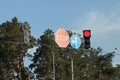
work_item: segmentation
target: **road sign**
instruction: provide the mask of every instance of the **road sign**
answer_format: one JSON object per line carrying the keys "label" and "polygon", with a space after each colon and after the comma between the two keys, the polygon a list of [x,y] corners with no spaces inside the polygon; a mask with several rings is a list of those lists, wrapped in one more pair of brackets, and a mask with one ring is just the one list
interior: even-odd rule
{"label": "road sign", "polygon": [[55,41],[58,45],[59,47],[66,48],[69,43],[69,35],[65,29],[61,28],[57,30],[55,34]]}
{"label": "road sign", "polygon": [[71,36],[70,39],[70,43],[73,48],[78,49],[80,47],[81,43],[81,42],[80,38],[78,34],[75,34]]}

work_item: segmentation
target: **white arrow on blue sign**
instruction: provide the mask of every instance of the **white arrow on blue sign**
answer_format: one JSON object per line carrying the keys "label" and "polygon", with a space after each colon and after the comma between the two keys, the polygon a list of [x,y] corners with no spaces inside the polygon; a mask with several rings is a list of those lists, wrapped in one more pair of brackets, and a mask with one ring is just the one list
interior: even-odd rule
{"label": "white arrow on blue sign", "polygon": [[81,43],[81,42],[80,38],[78,34],[75,34],[71,36],[70,39],[70,43],[72,47],[73,48],[78,49],[80,47]]}

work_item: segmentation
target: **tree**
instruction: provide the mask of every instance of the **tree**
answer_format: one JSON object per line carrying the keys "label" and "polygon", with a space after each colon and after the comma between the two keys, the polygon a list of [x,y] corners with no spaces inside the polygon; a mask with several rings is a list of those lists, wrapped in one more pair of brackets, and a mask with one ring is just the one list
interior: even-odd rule
{"label": "tree", "polygon": [[[10,76],[10,74],[14,71],[16,71],[18,74],[20,71],[20,66],[21,66],[19,62],[23,63],[24,65],[23,58],[25,55],[25,53],[30,46],[28,44],[24,44],[23,41],[23,32],[21,28],[21,23],[19,23],[17,18],[15,17],[10,21],[5,22],[0,25],[0,45],[1,43],[0,48],[0,68],[1,66],[0,71],[0,79],[3,80],[7,80]],[[32,40],[34,40],[33,38],[32,36]],[[19,56],[23,55],[22,56],[22,57]]]}
{"label": "tree", "polygon": [[53,33],[49,28],[48,30],[46,30],[44,34],[46,35],[41,36],[39,40],[38,41],[39,45],[40,45],[36,52],[35,54],[34,52],[34,57],[32,61],[33,61],[33,64],[30,65],[30,67],[34,67],[37,66],[36,70],[34,71],[39,74],[40,74],[41,77],[46,76],[47,76],[47,78],[51,77],[52,67],[51,68],[52,64],[52,52],[51,52],[53,49],[51,45],[53,44],[54,45],[56,44],[53,42],[54,38]]}
{"label": "tree", "polygon": [[[86,50],[88,49],[84,49],[84,43],[81,44],[80,48],[76,50],[76,49],[71,48],[71,47],[69,44],[67,48],[63,49],[64,48],[59,48],[56,44],[54,40],[54,32],[52,30],[48,29],[47,29],[42,36],[38,40],[38,44],[39,46],[36,52],[35,52],[32,60],[33,62],[30,66],[30,68],[35,68],[35,73],[39,75],[39,78],[45,78],[47,80],[52,80],[53,76],[53,65],[55,66],[55,76],[56,80],[71,80],[71,58],[73,58],[74,64],[74,79],[77,80],[81,80],[79,79],[86,80],[112,80],[114,79],[116,74],[115,75],[115,70],[113,66],[112,65],[112,58],[114,57],[113,52],[104,54],[102,53],[102,49],[100,48],[95,49],[93,48]],[[53,64],[53,53],[55,54],[55,64]],[[71,30],[70,32],[69,30],[68,32],[71,37],[72,33]]]}
{"label": "tree", "polygon": [[17,50],[16,46],[18,45],[13,43],[17,41],[18,40],[16,39],[21,40],[20,37],[21,35],[22,37],[22,32],[20,32],[19,27],[19,25],[17,21],[17,18],[13,18],[12,21],[12,22],[7,21],[7,22],[2,24],[0,28],[1,28],[1,35],[4,35],[0,37],[1,38],[0,43],[1,41],[0,49],[1,57],[0,55],[1,59],[0,57],[2,63],[0,63],[4,65],[1,65],[2,72],[4,68],[4,73],[0,76],[4,78],[3,76],[5,76],[7,79],[9,76],[10,71],[9,73],[9,71],[13,68],[17,69],[16,68],[15,66],[18,65],[13,63],[13,62],[18,56],[19,55],[15,54]]}
{"label": "tree", "polygon": [[113,80],[119,80],[120,78],[120,64],[117,64],[115,68],[114,66],[114,70],[115,76]]}

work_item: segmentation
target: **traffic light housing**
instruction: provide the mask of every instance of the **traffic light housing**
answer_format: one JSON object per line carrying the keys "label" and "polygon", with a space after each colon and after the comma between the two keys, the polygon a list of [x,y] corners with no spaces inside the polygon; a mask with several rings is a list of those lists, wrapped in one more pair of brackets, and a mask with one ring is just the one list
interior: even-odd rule
{"label": "traffic light housing", "polygon": [[91,31],[92,30],[83,30],[83,34],[85,45],[85,49],[89,49],[91,47],[90,44]]}

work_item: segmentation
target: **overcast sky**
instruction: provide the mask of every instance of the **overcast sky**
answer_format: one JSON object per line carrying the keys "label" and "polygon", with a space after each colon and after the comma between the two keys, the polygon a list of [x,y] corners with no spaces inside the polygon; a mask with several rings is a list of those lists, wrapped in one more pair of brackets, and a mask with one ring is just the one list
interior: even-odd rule
{"label": "overcast sky", "polygon": [[[26,21],[30,24],[31,28],[31,35],[32,35],[37,38],[42,35],[44,31],[48,28],[52,29],[54,32],[57,31],[58,28],[64,28],[67,30],[74,30],[82,35],[82,31],[85,29],[90,29],[92,33],[91,38],[91,46],[95,48],[99,47],[103,48],[103,49],[105,52],[114,51],[114,48],[116,48],[119,50],[116,52],[120,54],[120,30],[120,0],[0,0],[0,24],[8,20],[9,21],[15,16],[17,17],[20,22],[22,22]],[[120,55],[116,55],[114,61],[114,63],[120,63]]]}

